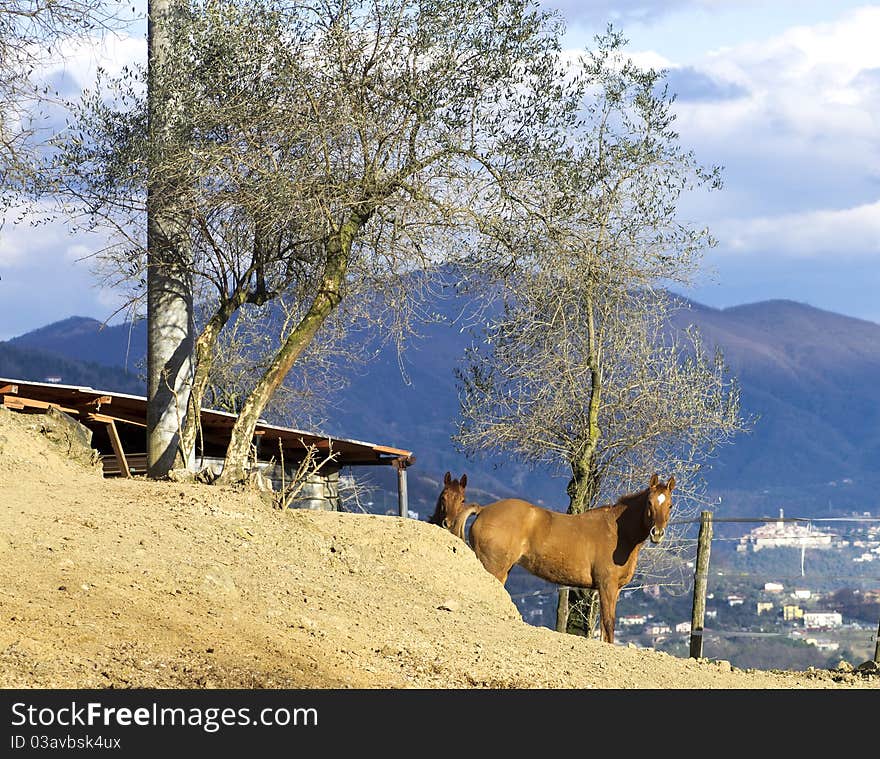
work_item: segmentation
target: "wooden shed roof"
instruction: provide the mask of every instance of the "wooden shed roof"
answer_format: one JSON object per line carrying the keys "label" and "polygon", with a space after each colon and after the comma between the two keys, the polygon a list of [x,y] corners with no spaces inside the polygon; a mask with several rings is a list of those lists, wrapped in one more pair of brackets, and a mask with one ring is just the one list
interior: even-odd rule
{"label": "wooden shed roof", "polygon": [[[21,411],[46,409],[52,406],[72,415],[87,426],[105,424],[110,420],[146,428],[147,397],[95,389],[90,387],[0,378],[0,398],[4,406]],[[399,463],[406,467],[414,461],[413,451],[374,443],[330,436],[320,433],[273,425],[260,421],[255,431],[261,442],[261,447],[267,457],[278,453],[280,443],[287,455],[304,452],[312,446],[323,452],[333,451],[336,455],[334,461],[339,466],[383,465]],[[237,415],[203,407],[201,414],[201,422],[206,448],[224,452]]]}

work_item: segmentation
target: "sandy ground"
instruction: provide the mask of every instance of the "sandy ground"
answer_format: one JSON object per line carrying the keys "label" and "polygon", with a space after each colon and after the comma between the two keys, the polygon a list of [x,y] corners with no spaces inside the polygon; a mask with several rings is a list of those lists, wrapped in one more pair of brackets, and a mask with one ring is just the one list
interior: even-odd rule
{"label": "sandy ground", "polygon": [[487,573],[467,545],[439,527],[398,517],[275,509],[263,495],[206,485],[103,478],[99,468],[69,458],[65,449],[41,433],[42,415],[23,415],[0,408],[0,685],[4,688],[93,688],[526,689],[879,689],[880,677],[848,668],[803,672],[739,670],[722,661],[682,659],[658,652],[563,635],[524,623],[504,587]]}

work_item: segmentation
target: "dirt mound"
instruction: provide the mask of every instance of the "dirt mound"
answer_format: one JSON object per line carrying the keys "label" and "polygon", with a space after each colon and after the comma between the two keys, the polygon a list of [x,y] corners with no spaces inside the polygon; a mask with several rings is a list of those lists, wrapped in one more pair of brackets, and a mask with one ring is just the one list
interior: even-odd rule
{"label": "dirt mound", "polygon": [[41,432],[46,417],[0,410],[0,684],[5,688],[565,688],[719,689],[880,688],[880,678],[845,671],[773,672],[736,670],[724,662],[685,660],[661,653],[563,635],[524,623],[505,589],[483,569],[470,549],[446,531],[427,523],[395,517],[299,510],[278,511],[260,494],[206,485],[105,478],[87,458],[70,459],[62,441]]}

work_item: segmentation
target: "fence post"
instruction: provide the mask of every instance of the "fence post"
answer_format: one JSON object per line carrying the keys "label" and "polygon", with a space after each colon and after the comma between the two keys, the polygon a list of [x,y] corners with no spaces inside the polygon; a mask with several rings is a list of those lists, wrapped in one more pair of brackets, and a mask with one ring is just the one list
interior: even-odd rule
{"label": "fence post", "polygon": [[880,622],[878,622],[878,628],[875,641],[874,662],[880,666]]}
{"label": "fence post", "polygon": [[702,659],[706,592],[712,534],[712,516],[710,511],[702,511],[701,515],[694,583],[690,642],[690,658]]}

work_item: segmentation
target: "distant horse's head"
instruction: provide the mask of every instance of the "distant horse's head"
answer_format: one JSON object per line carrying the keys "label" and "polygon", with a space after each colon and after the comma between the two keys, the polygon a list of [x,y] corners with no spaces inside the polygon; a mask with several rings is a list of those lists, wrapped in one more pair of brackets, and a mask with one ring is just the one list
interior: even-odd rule
{"label": "distant horse's head", "polygon": [[458,480],[452,478],[451,473],[447,471],[444,477],[444,487],[438,499],[434,514],[429,521],[433,524],[437,524],[447,529],[451,529],[465,502],[465,490],[467,483],[467,475],[463,474]]}
{"label": "distant horse's head", "polygon": [[661,482],[656,472],[651,479],[647,495],[647,506],[645,510],[646,525],[649,529],[649,535],[651,542],[656,544],[661,542],[665,534],[665,530],[669,520],[672,504],[672,491],[675,486],[675,479],[673,475],[666,483]]}

